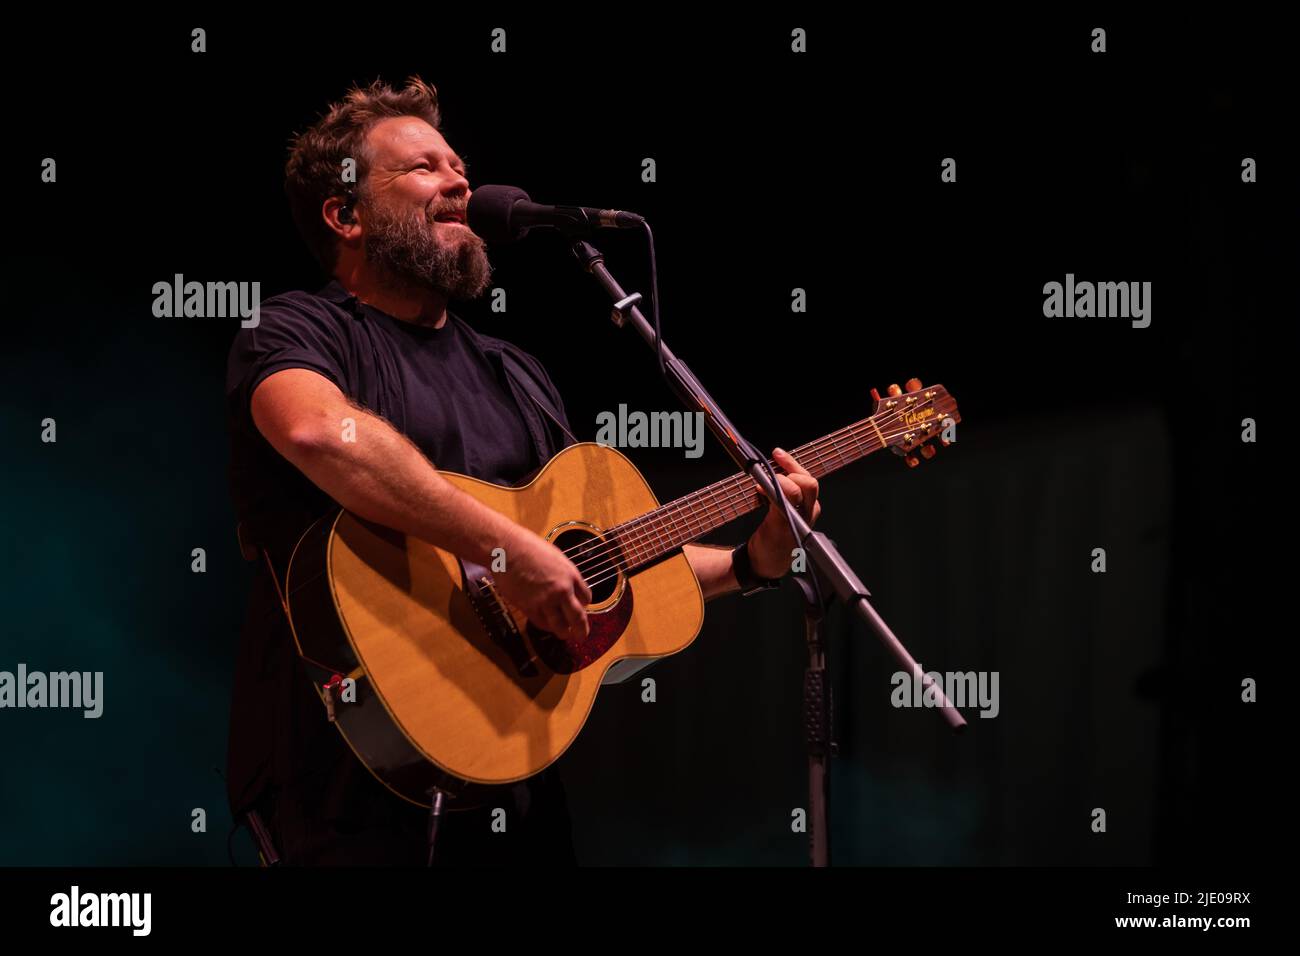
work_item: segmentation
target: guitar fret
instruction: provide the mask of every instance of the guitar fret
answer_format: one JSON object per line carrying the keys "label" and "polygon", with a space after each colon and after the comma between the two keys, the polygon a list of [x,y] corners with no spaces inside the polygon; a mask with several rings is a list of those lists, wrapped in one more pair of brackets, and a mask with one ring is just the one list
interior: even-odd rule
{"label": "guitar fret", "polygon": [[854,457],[862,457],[869,453],[871,449],[865,447],[860,436],[854,434],[854,429],[850,426],[849,433],[852,440],[856,443],[857,449],[857,455]]}

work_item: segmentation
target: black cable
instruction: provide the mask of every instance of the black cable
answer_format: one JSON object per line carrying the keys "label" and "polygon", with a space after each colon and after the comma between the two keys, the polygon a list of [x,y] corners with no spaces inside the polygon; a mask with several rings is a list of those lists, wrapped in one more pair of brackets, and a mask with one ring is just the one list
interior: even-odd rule
{"label": "black cable", "polygon": [[661,331],[657,277],[657,264],[653,234],[649,222],[643,219],[643,225],[647,234],[649,253],[651,288],[651,308],[655,334],[656,356],[661,376],[668,382],[668,376],[663,355],[663,342]]}

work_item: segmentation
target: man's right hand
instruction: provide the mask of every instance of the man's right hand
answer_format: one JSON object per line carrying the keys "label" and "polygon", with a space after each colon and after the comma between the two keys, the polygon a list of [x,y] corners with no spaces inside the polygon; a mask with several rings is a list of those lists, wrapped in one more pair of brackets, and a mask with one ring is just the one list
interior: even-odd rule
{"label": "man's right hand", "polygon": [[574,564],[557,547],[520,525],[518,536],[512,545],[505,547],[506,571],[493,573],[494,583],[504,599],[524,612],[534,625],[558,636],[573,639],[586,638],[588,631],[586,606],[591,600],[591,592]]}

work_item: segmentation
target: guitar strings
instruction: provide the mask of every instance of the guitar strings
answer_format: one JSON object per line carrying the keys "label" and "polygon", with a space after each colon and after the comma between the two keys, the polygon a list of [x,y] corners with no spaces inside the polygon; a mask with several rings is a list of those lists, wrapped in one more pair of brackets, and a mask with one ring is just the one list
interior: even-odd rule
{"label": "guitar strings", "polygon": [[[664,531],[674,533],[690,529],[691,520],[682,521],[688,499],[702,499],[710,493],[716,497],[709,503],[716,511],[735,502],[761,493],[752,480],[745,482],[746,475],[733,475],[649,513],[664,512],[661,517],[651,521],[630,538],[601,541],[599,547],[592,547],[590,539],[565,551],[566,556],[587,549],[578,562],[579,567],[585,566],[584,579],[587,575],[608,571],[612,565],[597,566],[590,563],[612,555],[613,550],[636,551],[647,550],[641,545],[652,539],[661,539]],[[843,455],[836,450],[842,443],[837,437],[842,433],[852,435],[861,445],[863,441],[854,434],[866,431],[864,423],[857,423],[794,451],[805,457],[804,466],[819,467],[833,456],[843,459]],[[729,482],[738,484],[723,498],[717,500],[715,488]],[[636,522],[645,522],[647,515],[607,530],[616,536],[618,529]],[[866,433],[870,443],[868,454],[886,446],[875,447],[876,436]],[[907,428],[886,436],[886,445],[893,439],[907,433]],[[908,407],[915,408],[933,404],[933,399]],[[641,560],[636,559],[626,567],[635,567]],[[668,509],[675,509],[677,513],[672,515]]]}
{"label": "guitar strings", "polygon": [[[658,521],[629,540],[630,547],[620,547],[621,539],[616,539],[608,546],[593,548],[580,561],[582,574],[589,587],[598,586],[617,577],[617,574],[650,562],[656,555],[655,541],[662,542],[665,535],[676,535],[685,532],[694,537],[713,529],[694,526],[706,524],[713,515],[700,520],[679,512]],[[752,481],[745,483],[737,481],[737,486],[726,493],[725,497],[712,499],[708,504],[715,514],[748,502],[763,495]],[[727,523],[752,509],[746,506],[744,510],[719,523]],[[815,467],[821,462],[805,460],[805,468],[809,465]],[[621,566],[617,554],[621,550],[626,560]]]}
{"label": "guitar strings", "polygon": [[[662,507],[663,516],[652,520],[629,538],[602,540],[599,546],[593,547],[590,539],[565,551],[566,555],[582,552],[577,564],[589,588],[616,578],[619,572],[639,565],[645,557],[635,553],[648,550],[643,545],[653,539],[662,539],[664,532],[672,534],[691,530],[692,521],[684,512],[689,499],[696,499],[692,504],[701,504],[706,494],[713,493],[715,499],[707,503],[717,512],[737,502],[762,494],[753,480],[743,481],[747,476],[733,475],[690,495]],[[906,434],[910,427],[887,433],[881,429],[886,439],[885,445],[877,445],[878,437],[867,430],[869,419],[795,450],[804,457],[803,467],[819,467],[833,457],[845,458],[838,450],[844,436],[865,444],[860,435],[865,432],[870,445],[868,453],[883,449],[894,439]],[[932,405],[935,400],[931,399],[895,413],[890,419],[896,419],[904,411]],[[737,484],[721,498],[716,498],[720,487],[730,482]],[[615,552],[621,550],[630,560],[620,569]],[[625,522],[608,531],[616,535],[617,529],[633,522]],[[644,522],[646,515],[632,521]],[[891,428],[891,422],[888,418],[884,424]],[[598,575],[591,580],[586,580],[589,575]]]}
{"label": "guitar strings", "polygon": [[[581,572],[588,587],[593,588],[617,579],[618,575],[653,561],[655,556],[654,549],[639,546],[648,540],[662,537],[661,531],[672,533],[690,530],[689,523],[677,522],[677,527],[671,529],[666,525],[641,534],[632,540],[639,544],[635,551],[645,554],[634,553],[621,567],[615,552],[621,550],[615,540],[611,546],[592,550],[591,554],[583,557],[582,563],[587,565],[586,570]],[[751,481],[748,488],[736,488],[724,498],[712,503],[720,509],[737,501],[762,494]],[[587,561],[595,559],[597,566],[591,566]],[[589,574],[597,576],[588,580]]]}
{"label": "guitar strings", "polygon": [[[844,428],[793,451],[805,458],[805,466],[817,467],[825,463],[832,456],[843,459],[844,455],[837,450],[844,442],[841,436],[852,438],[861,447],[864,443],[860,435],[865,433],[872,446],[868,449],[868,453],[876,451],[875,443],[877,439],[866,427],[869,419]],[[730,476],[641,516],[622,523],[607,530],[613,533],[636,522],[643,522],[651,515],[661,512],[667,518],[669,509],[682,510],[690,499],[702,499],[710,493],[716,496],[719,486],[740,481],[749,477],[743,473]],[[566,555],[580,551],[591,542],[584,542],[565,551]],[[626,540],[630,543],[636,543],[648,535],[639,534]],[[906,434],[906,429],[889,435],[885,441]],[[923,407],[932,404],[934,400],[930,399],[909,408]],[[887,428],[892,427],[893,423],[887,419],[883,424]],[[657,530],[647,527],[651,536]],[[897,418],[897,412],[891,418]],[[776,464],[769,459],[770,464]]]}

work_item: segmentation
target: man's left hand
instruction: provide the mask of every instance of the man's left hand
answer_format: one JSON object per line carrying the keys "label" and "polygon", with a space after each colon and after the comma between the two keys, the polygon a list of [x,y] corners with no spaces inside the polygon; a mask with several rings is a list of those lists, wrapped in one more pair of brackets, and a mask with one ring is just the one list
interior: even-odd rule
{"label": "man's left hand", "polygon": [[[764,520],[748,541],[748,551],[753,572],[763,578],[774,579],[781,578],[792,569],[792,554],[795,544],[784,510],[769,503],[768,512]],[[785,496],[810,525],[814,525],[822,509],[818,501],[819,482],[783,449],[778,448],[773,451],[773,459],[786,474],[777,474],[777,479]]]}

